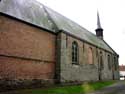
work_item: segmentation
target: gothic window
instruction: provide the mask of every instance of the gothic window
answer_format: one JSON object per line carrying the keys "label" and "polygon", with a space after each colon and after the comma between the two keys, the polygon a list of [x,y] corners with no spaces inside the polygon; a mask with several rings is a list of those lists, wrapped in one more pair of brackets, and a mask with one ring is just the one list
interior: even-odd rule
{"label": "gothic window", "polygon": [[72,44],[72,63],[74,64],[78,64],[78,49],[79,51],[78,46],[77,42],[74,41]]}
{"label": "gothic window", "polygon": [[66,49],[68,46],[68,35],[66,35]]}
{"label": "gothic window", "polygon": [[117,70],[117,66],[116,57],[114,57],[114,69]]}
{"label": "gothic window", "polygon": [[103,59],[103,55],[101,51],[100,54],[100,69],[102,70],[104,68]]}
{"label": "gothic window", "polygon": [[85,50],[85,48],[84,43],[83,45],[83,54]]}
{"label": "gothic window", "polygon": [[98,48],[96,46],[96,57],[98,57]]}
{"label": "gothic window", "polygon": [[93,64],[93,55],[92,48],[90,46],[88,53],[88,62],[89,64]]}
{"label": "gothic window", "polygon": [[111,64],[110,59],[110,55],[108,55],[108,67],[111,71],[111,65],[110,62]]}

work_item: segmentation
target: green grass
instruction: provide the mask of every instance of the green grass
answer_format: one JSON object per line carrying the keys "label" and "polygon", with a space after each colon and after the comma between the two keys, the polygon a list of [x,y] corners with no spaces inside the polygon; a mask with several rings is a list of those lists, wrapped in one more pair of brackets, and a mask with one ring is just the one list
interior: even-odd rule
{"label": "green grass", "polygon": [[88,92],[90,92],[101,89],[102,88],[110,85],[116,82],[114,81],[106,81],[104,82],[99,82],[85,83],[81,85],[68,86],[60,87],[55,87],[47,89],[29,89],[20,91],[20,93],[18,94],[22,93],[20,94],[76,94],[80,93],[84,94]]}

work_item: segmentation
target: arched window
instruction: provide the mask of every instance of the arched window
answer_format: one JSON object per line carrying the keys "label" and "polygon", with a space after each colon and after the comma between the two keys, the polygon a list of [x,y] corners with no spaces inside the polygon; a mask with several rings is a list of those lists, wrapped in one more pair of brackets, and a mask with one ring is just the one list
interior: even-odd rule
{"label": "arched window", "polygon": [[77,42],[74,41],[72,44],[72,63],[74,64],[78,64],[78,46]]}
{"label": "arched window", "polygon": [[102,70],[104,68],[103,59],[103,55],[101,51],[100,54],[100,69]]}
{"label": "arched window", "polygon": [[110,59],[110,55],[108,55],[108,67],[110,71],[111,69],[111,64]]}
{"label": "arched window", "polygon": [[85,50],[85,45],[83,43],[83,54]]}
{"label": "arched window", "polygon": [[114,57],[114,69],[117,70],[117,66],[116,57]]}
{"label": "arched window", "polygon": [[89,64],[93,64],[93,55],[92,48],[90,46],[88,53],[88,62]]}
{"label": "arched window", "polygon": [[96,57],[98,57],[98,48],[96,46]]}

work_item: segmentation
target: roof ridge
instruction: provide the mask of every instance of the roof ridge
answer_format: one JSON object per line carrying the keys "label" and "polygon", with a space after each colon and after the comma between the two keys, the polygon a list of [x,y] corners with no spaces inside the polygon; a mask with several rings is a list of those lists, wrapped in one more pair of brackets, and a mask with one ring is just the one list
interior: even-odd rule
{"label": "roof ridge", "polygon": [[[44,5],[45,7],[51,10],[60,15],[68,20],[69,20],[74,23],[80,27],[84,29],[99,39],[94,33],[89,31],[89,30],[82,26],[78,23],[73,20],[72,20],[69,18],[58,12],[52,9],[47,6]],[[49,15],[51,16],[50,13]],[[54,20],[53,19],[53,21],[54,21]],[[101,39],[100,38],[100,40],[101,40]]]}
{"label": "roof ridge", "polygon": [[51,17],[47,10],[46,11],[46,7],[50,8],[49,7],[36,0],[33,0],[40,5],[41,6],[42,6],[47,15],[48,19],[50,19],[50,20],[54,25],[52,29],[53,29],[56,33],[59,29],[55,22]]}
{"label": "roof ridge", "polygon": [[[95,34],[91,32],[87,29],[82,26],[76,22],[67,17],[56,11],[52,9],[47,6],[43,5],[46,7],[44,8],[47,8],[52,11],[59,15],[60,15],[66,19],[72,22],[77,25],[81,28],[88,32],[98,39],[102,41],[104,41],[102,39],[98,38]],[[48,13],[50,16],[50,17],[52,16]],[[57,27],[58,27],[56,23],[55,23]],[[51,19],[55,22],[52,18]]]}
{"label": "roof ridge", "polygon": [[[49,13],[50,17],[51,16],[53,15],[50,15],[50,13],[48,11],[48,10],[55,13],[55,14],[60,16],[74,24],[78,26],[79,28],[84,29],[83,32],[86,32],[90,34],[98,40],[96,41],[101,41],[106,45],[114,52],[116,53],[107,43],[99,38],[93,33],[88,30],[82,26],[80,25],[76,22],[72,20],[58,12],[46,6],[44,7],[47,8],[47,12]],[[55,23],[57,26],[58,28],[58,26],[53,18],[51,17],[52,18],[52,19]],[[62,30],[67,31],[64,29],[59,29]],[[71,33],[70,31],[69,33]],[[93,42],[92,44],[94,44]],[[88,40],[88,42],[89,42],[89,41]],[[90,43],[91,43],[91,42],[90,41]],[[98,44],[98,46],[99,46],[99,45]],[[102,47],[101,46],[101,48],[102,48]]]}
{"label": "roof ridge", "polygon": [[[60,30],[59,29],[57,25],[54,20],[53,20],[51,16],[46,9],[47,8],[58,14],[67,19],[74,23],[80,27],[84,29],[88,32],[94,36],[98,39],[102,41],[103,41],[103,40],[99,38],[93,33],[89,31],[89,30],[82,26],[78,23],[73,20],[72,20],[69,18],[58,12],[45,5],[40,2],[36,0],[33,1],[35,1],[41,5],[41,7],[42,5],[44,9],[48,15],[49,19],[51,19],[52,23],[55,25],[56,29],[56,30]],[[109,45],[108,46],[115,52]],[[104,40],[104,42],[105,42],[105,41]],[[107,44],[107,43],[106,42],[106,44]]]}
{"label": "roof ridge", "polygon": [[52,9],[47,6],[44,5],[46,9],[47,7],[50,11],[51,10],[56,13],[60,15],[68,20],[69,20],[76,24],[82,28],[96,36],[96,35],[85,28],[78,23],[73,20],[72,20],[69,18],[58,12]]}
{"label": "roof ridge", "polygon": [[47,13],[48,20],[49,18],[50,20],[53,24],[53,29],[56,33],[59,29],[57,25],[54,20],[53,20],[48,12],[43,4],[42,3],[44,11]]}

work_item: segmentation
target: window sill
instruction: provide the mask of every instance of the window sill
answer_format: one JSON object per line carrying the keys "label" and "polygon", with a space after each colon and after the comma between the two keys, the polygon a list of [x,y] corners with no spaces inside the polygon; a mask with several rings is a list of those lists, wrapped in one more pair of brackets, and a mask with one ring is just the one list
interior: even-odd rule
{"label": "window sill", "polygon": [[74,65],[79,65],[81,64],[73,63],[71,64]]}
{"label": "window sill", "polygon": [[72,64],[72,67],[77,68],[79,67],[79,64]]}

